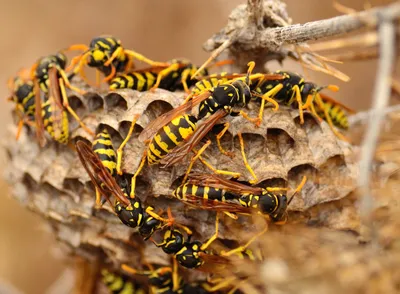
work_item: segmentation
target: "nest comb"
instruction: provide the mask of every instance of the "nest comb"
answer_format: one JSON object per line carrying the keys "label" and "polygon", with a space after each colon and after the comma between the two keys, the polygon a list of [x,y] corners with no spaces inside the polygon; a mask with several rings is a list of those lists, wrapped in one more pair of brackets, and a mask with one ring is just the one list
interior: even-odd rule
{"label": "nest comb", "polygon": [[[50,224],[55,235],[67,252],[80,255],[89,259],[94,259],[101,255],[118,267],[122,262],[139,266],[142,255],[151,263],[169,264],[169,257],[151,243],[142,241],[136,230],[123,226],[107,204],[101,209],[94,209],[94,189],[73,148],[50,142],[41,150],[34,139],[34,132],[26,128],[17,142],[10,138],[5,145],[8,157],[6,177],[12,186],[12,194],[21,204],[45,218]],[[345,197],[355,188],[354,179],[357,175],[352,146],[337,139],[326,124],[317,122],[312,115],[305,113],[305,124],[300,125],[297,110],[281,107],[278,113],[266,108],[263,121],[259,128],[239,117],[226,117],[221,123],[229,121],[231,126],[222,139],[223,147],[234,154],[233,158],[222,155],[214,143],[215,136],[209,134],[213,144],[206,150],[204,158],[216,168],[242,173],[240,180],[247,181],[253,179],[244,166],[240,151],[238,132],[243,134],[248,161],[254,170],[260,186],[282,186],[294,189],[304,175],[308,177],[307,184],[291,204],[289,210],[296,211],[304,222],[319,222],[329,226],[336,221],[331,218],[325,218],[323,208],[312,214],[308,212],[322,203],[336,201]],[[69,94],[71,104],[87,125],[95,131],[105,127],[110,133],[116,149],[127,133],[134,114],[140,114],[132,137],[125,148],[122,167],[125,172],[133,174],[138,166],[146,146],[138,140],[138,135],[149,122],[161,114],[179,105],[183,100],[183,94],[158,89],[153,93],[124,90],[108,93],[100,93],[88,88],[88,93],[82,96]],[[197,239],[203,241],[213,234],[215,213],[187,208],[180,202],[170,196],[172,189],[179,185],[187,166],[187,160],[184,163],[164,170],[158,166],[145,167],[138,179],[136,194],[144,203],[163,209],[171,207],[177,221],[193,228]],[[241,241],[239,231],[248,230],[251,224],[224,219],[221,223],[220,238]],[[78,139],[93,140],[71,119],[70,129],[72,142]],[[193,168],[193,172],[210,172],[198,161]],[[248,111],[251,116],[256,117],[258,110],[257,104],[250,104]],[[15,136],[16,127],[11,125],[9,137]],[[347,229],[344,221],[343,229]]]}

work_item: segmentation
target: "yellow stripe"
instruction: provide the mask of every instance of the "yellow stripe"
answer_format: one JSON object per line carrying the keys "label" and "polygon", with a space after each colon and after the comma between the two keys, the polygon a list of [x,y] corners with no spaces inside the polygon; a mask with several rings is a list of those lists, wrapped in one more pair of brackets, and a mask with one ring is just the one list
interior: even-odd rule
{"label": "yellow stripe", "polygon": [[198,188],[198,186],[197,185],[193,185],[192,188],[192,194],[195,195],[196,195]]}
{"label": "yellow stripe", "polygon": [[[164,142],[161,139],[161,135],[157,134],[154,138],[153,140],[157,143],[162,150],[166,152],[169,152],[168,145]],[[168,135],[169,127],[165,126],[164,129],[167,135]],[[159,155],[160,153],[158,150],[155,154]],[[173,140],[172,138],[169,139]],[[154,146],[153,147],[154,149]]]}
{"label": "yellow stripe", "polygon": [[100,154],[104,154],[110,157],[115,157],[115,155],[116,155],[114,150],[112,149],[98,149],[94,151],[95,153]]}
{"label": "yellow stripe", "polygon": [[137,83],[136,88],[138,91],[142,91],[145,83],[146,81],[142,74],[138,73],[133,73],[133,74],[137,79]]}
{"label": "yellow stripe", "polygon": [[99,138],[95,140],[93,145],[98,144],[96,143],[102,144],[106,146],[112,146],[112,143],[110,139],[105,139]]}
{"label": "yellow stripe", "polygon": [[204,199],[208,199],[209,197],[208,193],[209,193],[210,188],[206,186],[205,188],[204,186],[204,196],[203,194]]}

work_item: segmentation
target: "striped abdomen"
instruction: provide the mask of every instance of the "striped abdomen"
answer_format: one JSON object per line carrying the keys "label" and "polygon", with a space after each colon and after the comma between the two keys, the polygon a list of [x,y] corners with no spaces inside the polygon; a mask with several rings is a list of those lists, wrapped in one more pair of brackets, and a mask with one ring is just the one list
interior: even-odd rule
{"label": "striped abdomen", "polygon": [[137,285],[133,282],[124,277],[114,274],[104,269],[103,271],[102,269],[103,282],[106,286],[109,289],[110,293],[117,294],[143,294],[148,293],[143,289],[142,289]]}
{"label": "striped abdomen", "polygon": [[113,147],[111,138],[107,130],[103,129],[100,133],[97,134],[95,139],[92,144],[92,149],[98,156],[104,166],[109,172],[112,176],[116,174],[117,159],[116,153]]}
{"label": "striped abdomen", "polygon": [[68,143],[69,135],[69,125],[67,112],[63,110],[60,110],[60,115],[62,116],[61,121],[61,128],[59,136],[56,136],[53,126],[53,119],[51,105],[48,99],[42,106],[42,111],[43,123],[44,127],[53,139],[62,144],[66,144]]}
{"label": "striped abdomen", "polygon": [[222,202],[236,198],[234,195],[222,189],[204,186],[199,186],[191,184],[184,184],[175,189],[172,194],[175,198],[182,199],[186,196],[191,195],[199,197],[204,199],[217,200]]}
{"label": "striped abdomen", "polygon": [[157,163],[176,147],[180,145],[188,138],[193,134],[196,128],[197,120],[195,116],[185,114],[181,116],[174,118],[170,123],[165,126],[154,136],[149,145],[147,155],[148,163],[149,165]]}
{"label": "striped abdomen", "polygon": [[222,72],[224,73],[210,75],[208,79],[203,79],[197,82],[192,90],[192,94],[195,95],[199,95],[201,92],[212,89],[212,88],[217,86],[228,81],[229,79],[223,77],[227,75],[227,73],[226,72]]}
{"label": "striped abdomen", "polygon": [[[328,114],[331,119],[333,124],[337,127],[345,130],[349,127],[347,114],[345,112],[339,105],[332,104],[332,103],[328,101],[324,101],[324,106]],[[322,119],[326,120],[325,114],[323,110],[323,109],[320,108],[318,104],[316,104],[315,107],[318,114]]]}
{"label": "striped abdomen", "polygon": [[110,85],[110,90],[121,89],[131,89],[139,91],[146,91],[150,89],[154,85],[157,78],[157,74],[150,72],[141,72],[143,73],[135,72],[131,72],[133,73],[124,74],[117,77],[111,80]]}
{"label": "striped abdomen", "polygon": [[17,108],[22,111],[24,115],[25,115],[31,119],[33,119],[35,114],[35,94],[33,88],[33,82],[31,81],[23,81],[22,79],[16,78],[14,91],[12,99],[18,106]]}

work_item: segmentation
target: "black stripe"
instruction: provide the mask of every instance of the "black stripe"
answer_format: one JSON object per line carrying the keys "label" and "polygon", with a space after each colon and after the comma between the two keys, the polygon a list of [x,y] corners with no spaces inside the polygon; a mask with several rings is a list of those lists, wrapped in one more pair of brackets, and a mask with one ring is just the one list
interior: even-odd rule
{"label": "black stripe", "polygon": [[92,147],[93,150],[99,150],[103,149],[108,150],[113,150],[113,147],[112,146],[108,146],[101,143],[95,141],[95,143]]}
{"label": "black stripe", "polygon": [[100,160],[103,161],[111,161],[115,162],[115,158],[116,157],[112,156],[111,157],[105,154],[102,154],[96,153]]}

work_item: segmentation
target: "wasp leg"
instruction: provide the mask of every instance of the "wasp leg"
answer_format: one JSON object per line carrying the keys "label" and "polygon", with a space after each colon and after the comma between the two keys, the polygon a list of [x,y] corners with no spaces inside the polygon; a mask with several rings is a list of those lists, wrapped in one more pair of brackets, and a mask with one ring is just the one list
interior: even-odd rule
{"label": "wasp leg", "polygon": [[255,240],[267,232],[268,228],[268,226],[266,226],[263,230],[251,238],[250,239],[246,244],[238,247],[232,250],[225,252],[226,251],[221,251],[220,255],[223,256],[230,256],[237,253],[245,251]]}
{"label": "wasp leg", "polygon": [[232,158],[234,157],[234,154],[231,152],[225,151],[222,146],[220,141],[223,136],[229,128],[230,127],[230,123],[228,122],[226,122],[224,126],[224,128],[216,137],[218,147],[221,153]]}
{"label": "wasp leg", "polygon": [[174,257],[173,260],[173,266],[172,275],[173,287],[173,291],[177,293],[179,289],[179,279],[178,266],[177,261]]}
{"label": "wasp leg", "polygon": [[104,66],[110,66],[111,64],[117,56],[124,52],[123,48],[120,45],[113,53],[109,59],[104,63]]}
{"label": "wasp leg", "polygon": [[216,283],[216,284],[212,286],[206,283],[202,284],[202,286],[206,291],[210,293],[215,292],[228,287],[232,285],[236,280],[236,278],[232,277],[228,278],[211,281],[208,283]]}
{"label": "wasp leg", "polygon": [[288,188],[276,187],[268,187],[265,189],[269,192],[273,192],[286,191],[288,190]]}
{"label": "wasp leg", "polygon": [[239,141],[240,144],[242,157],[246,168],[252,176],[253,178],[253,180],[250,180],[249,183],[252,184],[257,183],[258,181],[258,179],[256,175],[251,167],[248,163],[247,158],[245,152],[244,141],[241,133],[239,131],[238,135]]}
{"label": "wasp leg", "polygon": [[131,137],[134,129],[134,127],[139,117],[139,115],[137,114],[135,114],[133,120],[132,120],[130,128],[127,135],[124,140],[120,145],[117,150],[117,165],[116,169],[118,174],[120,175],[124,174],[123,173],[121,169],[122,161],[123,149]]}
{"label": "wasp leg", "polygon": [[108,82],[109,81],[113,78],[115,77],[116,73],[116,69],[114,65],[112,63],[111,66],[111,70],[110,74],[103,79],[104,82]]}
{"label": "wasp leg", "polygon": [[125,49],[124,52],[126,54],[138,60],[146,63],[154,67],[167,67],[171,65],[169,63],[157,62],[154,61],[149,59],[142,55],[134,51]]}
{"label": "wasp leg", "polygon": [[145,150],[143,155],[139,166],[137,170],[133,176],[131,180],[131,189],[130,198],[135,198],[135,193],[136,179],[138,175],[139,175],[145,164],[147,156],[147,151]]}
{"label": "wasp leg", "polygon": [[68,48],[63,50],[64,51],[75,51],[79,50],[82,51],[86,51],[90,48],[87,45],[83,44],[76,44],[74,45],[73,45],[69,47]]}
{"label": "wasp leg", "polygon": [[300,120],[300,124],[304,124],[303,106],[302,99],[299,87],[300,86],[296,85],[292,88],[295,93],[296,98],[298,105]]}
{"label": "wasp leg", "polygon": [[283,85],[282,84],[278,84],[272,89],[263,95],[262,95],[261,99],[262,99],[260,108],[257,122],[257,126],[259,126],[262,122],[264,109],[265,107],[265,103],[266,101],[271,103],[275,106],[273,110],[276,111],[279,109],[279,104],[273,99],[269,97],[274,97],[283,87]]}
{"label": "wasp leg", "polygon": [[23,119],[19,119],[21,120],[19,121],[16,135],[16,140],[18,140],[20,136],[22,129],[24,125],[24,121]]}
{"label": "wasp leg", "polygon": [[[318,105],[324,113],[326,120],[332,131],[339,139],[348,142],[350,142],[350,140],[345,136],[338,131],[336,129],[326,108],[324,104],[320,98],[319,95],[316,95],[316,99],[315,99]],[[316,112],[314,107],[312,110],[313,114],[320,118]]]}
{"label": "wasp leg", "polygon": [[100,87],[101,81],[101,75],[100,77],[101,72],[100,71],[96,69],[96,87]]}
{"label": "wasp leg", "polygon": [[174,220],[175,219],[172,214],[171,209],[169,206],[167,210],[168,218],[168,219],[172,220],[173,223],[172,224],[183,229],[188,235],[192,235],[193,234],[192,230],[191,230],[187,227],[181,224],[175,223]]}
{"label": "wasp leg", "polygon": [[154,91],[158,88],[161,81],[163,77],[167,76],[169,74],[174,71],[178,70],[179,66],[179,64],[178,63],[174,63],[167,67],[167,68],[162,70],[158,73],[156,82],[150,90],[150,91]]}
{"label": "wasp leg", "polygon": [[195,152],[195,156],[193,156],[185,174],[184,179],[183,177],[182,184],[184,184],[185,183],[192,168],[195,162],[201,155],[205,150],[211,143],[211,142],[209,139],[201,148],[198,152],[194,151]]}
{"label": "wasp leg", "polygon": [[101,198],[101,194],[99,190],[98,191],[97,186],[95,190],[96,194],[96,197],[95,208],[100,208],[101,206],[101,202],[102,202]]}
{"label": "wasp leg", "polygon": [[68,97],[66,93],[64,82],[62,78],[59,78],[59,84],[63,102],[63,105],[67,110],[75,119],[86,132],[92,136],[94,136],[94,134],[82,121],[73,109],[70,107]]}
{"label": "wasp leg", "polygon": [[194,95],[192,94],[194,93],[190,93],[185,99],[183,103],[184,104],[191,100]]}
{"label": "wasp leg", "polygon": [[[187,81],[189,77],[190,70],[186,70],[182,73],[181,78],[181,82],[185,92],[189,94],[191,93],[191,92],[187,84]],[[185,100],[186,102],[186,99]]]}
{"label": "wasp leg", "polygon": [[150,206],[148,206],[145,211],[148,214],[154,218],[162,222],[167,223],[171,227],[174,222],[174,218],[170,219],[163,218],[156,213],[154,212],[154,208]]}
{"label": "wasp leg", "polygon": [[86,93],[86,92],[76,87],[71,85],[67,76],[64,70],[58,67],[57,70],[64,82],[66,87],[67,87],[73,91],[82,95]]}
{"label": "wasp leg", "polygon": [[205,251],[211,244],[213,242],[218,238],[219,222],[219,215],[217,211],[216,215],[215,224],[215,232],[213,236],[211,236],[207,242],[201,246],[201,251]]}
{"label": "wasp leg", "polygon": [[213,173],[218,174],[230,176],[235,178],[239,178],[241,175],[240,173],[227,171],[215,169],[214,167],[200,156],[199,159],[202,163],[203,164],[213,172]]}

